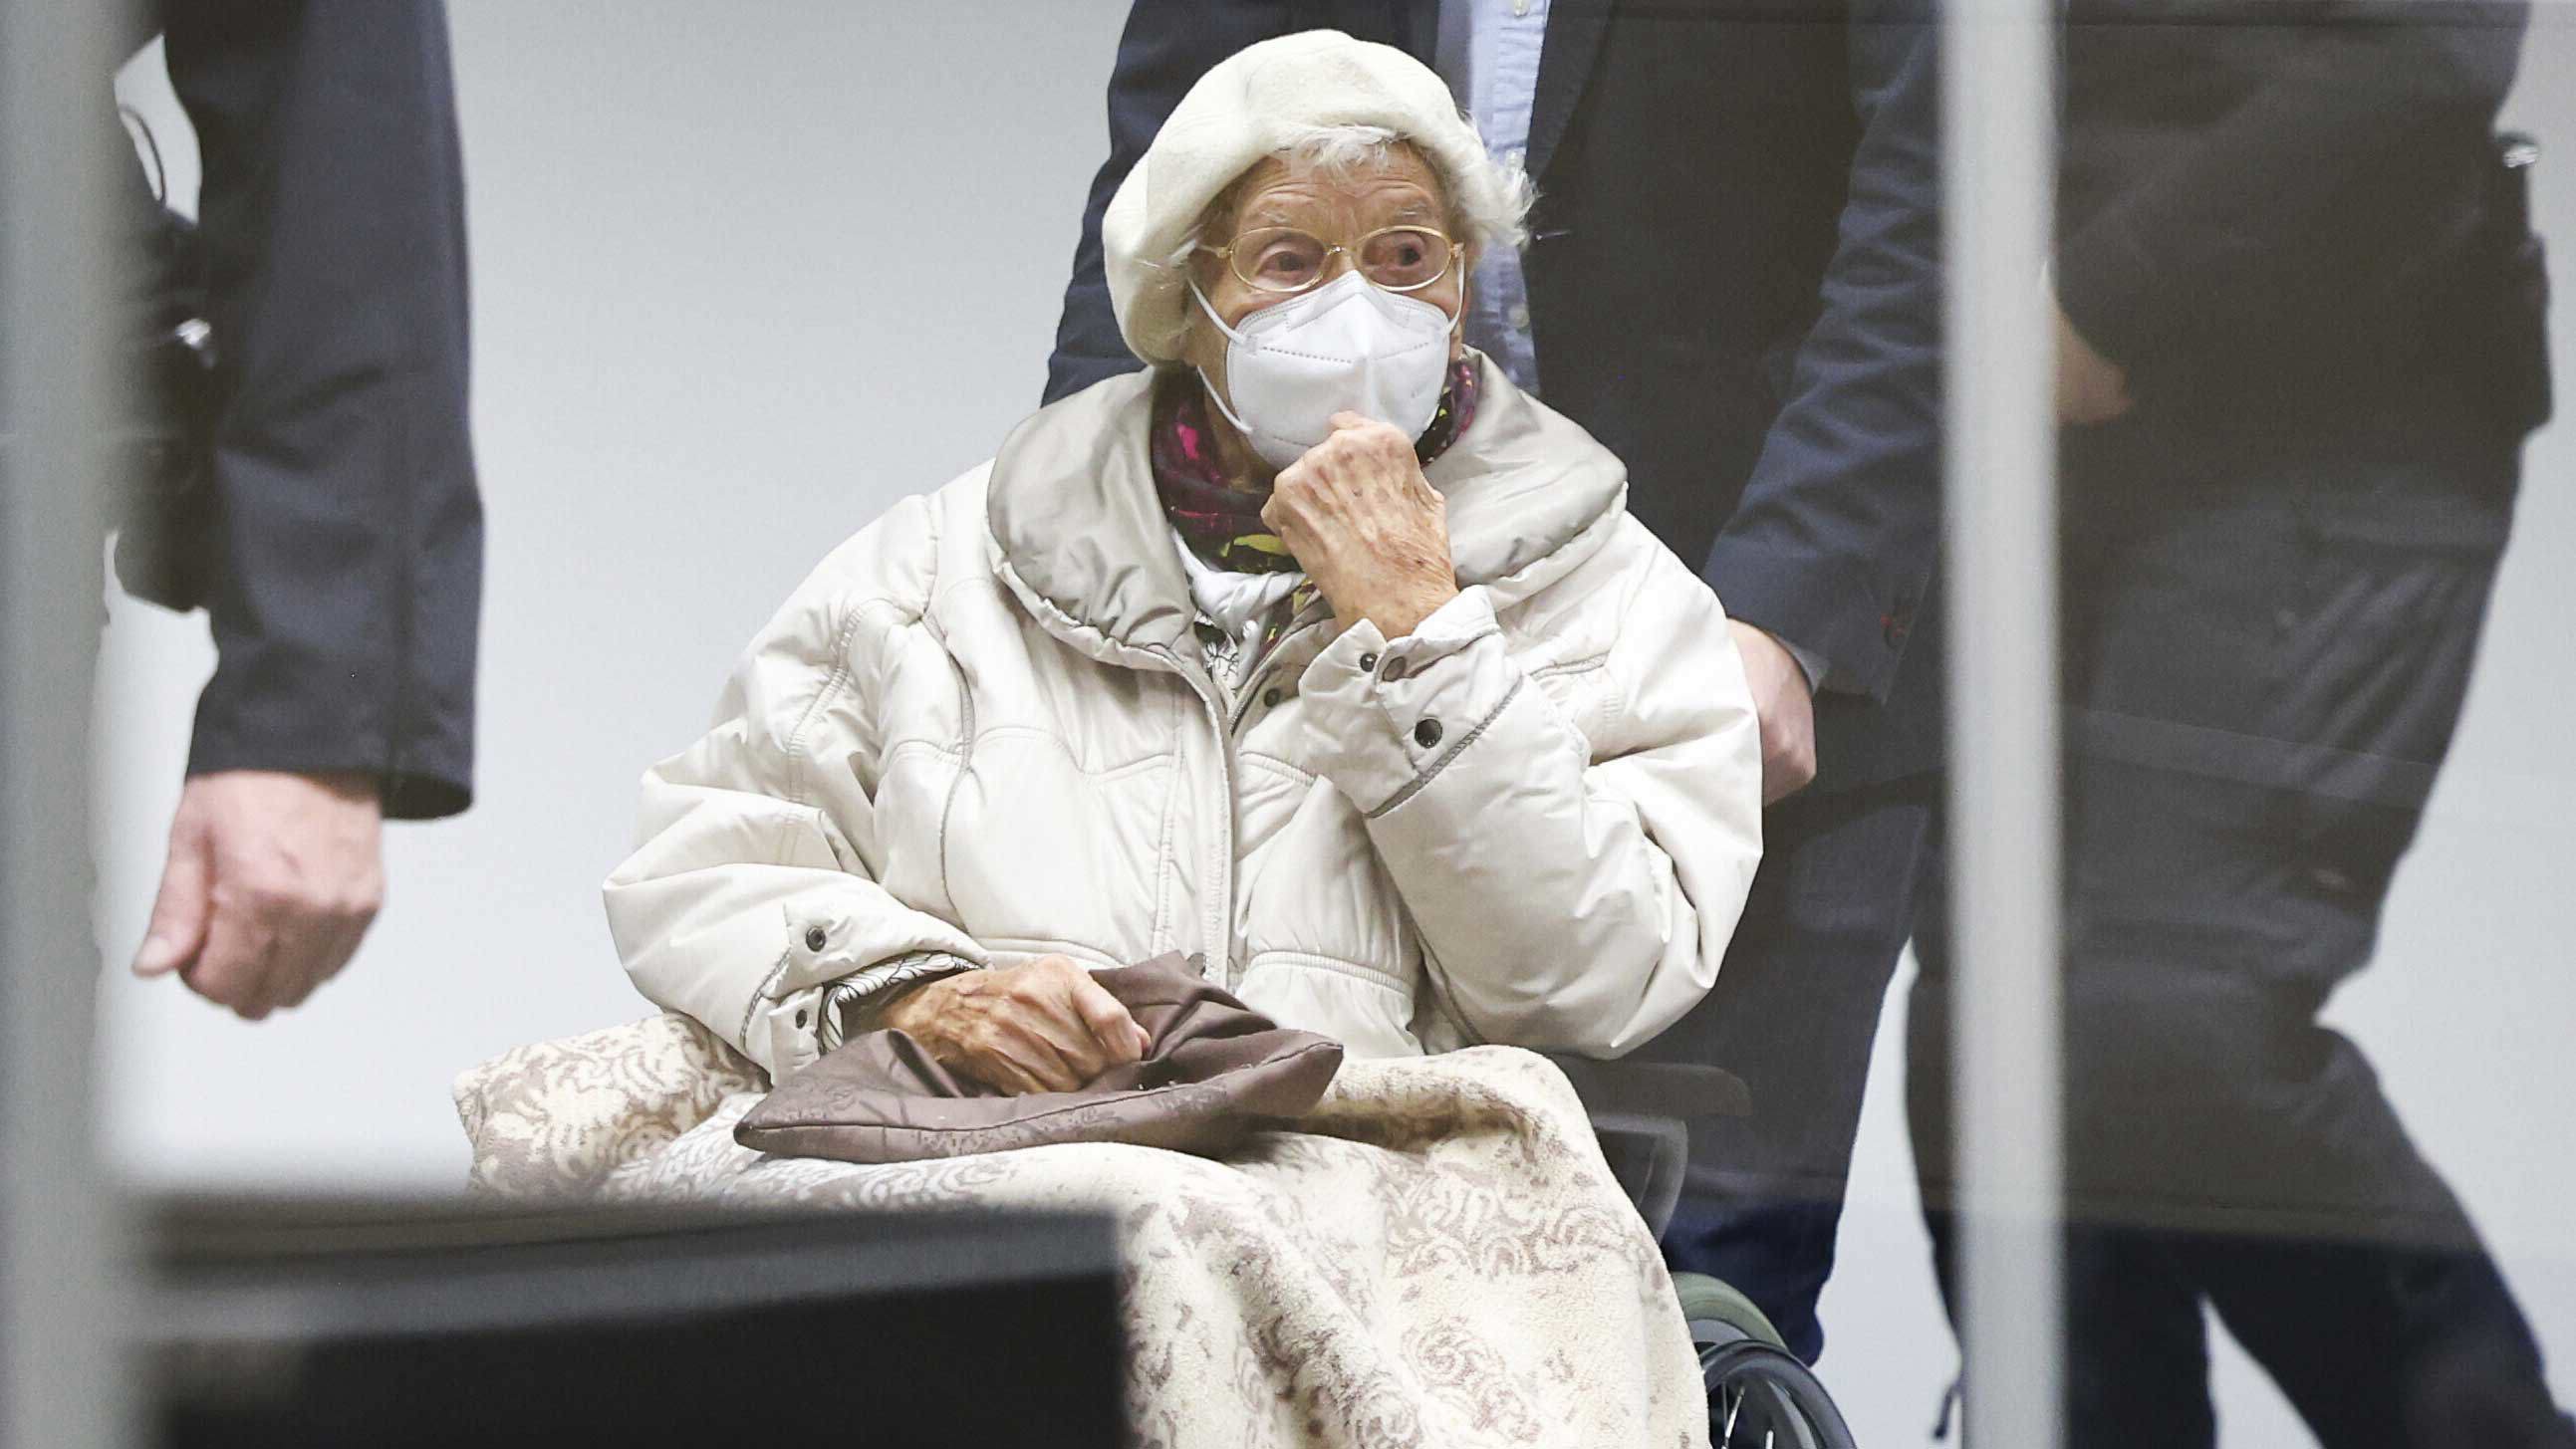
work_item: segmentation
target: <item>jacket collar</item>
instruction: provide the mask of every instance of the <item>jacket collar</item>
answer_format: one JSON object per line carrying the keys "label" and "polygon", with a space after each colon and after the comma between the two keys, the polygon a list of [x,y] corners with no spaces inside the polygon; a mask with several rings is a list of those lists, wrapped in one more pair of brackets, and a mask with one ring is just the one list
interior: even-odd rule
{"label": "jacket collar", "polygon": [[1543,177],[1579,103],[1610,18],[1612,0],[1551,0],[1532,101],[1531,126],[1525,149],[1525,166],[1533,181]]}
{"label": "jacket collar", "polygon": [[[986,503],[996,573],[1053,634],[1096,658],[1140,665],[1196,660],[1195,609],[1152,482],[1147,445],[1153,378],[1149,372],[1114,377],[1038,412],[1012,432],[993,463]],[[1455,571],[1462,585],[1487,585],[1504,605],[1556,578],[1598,549],[1625,506],[1625,472],[1618,460],[1576,425],[1521,392],[1490,362],[1480,357],[1478,410],[1467,430],[1425,473],[1445,498]]]}
{"label": "jacket collar", "polygon": [[[1532,179],[1541,179],[1581,99],[1611,17],[1613,0],[1553,0],[1547,19],[1535,87],[1524,163]],[[1436,0],[1315,0],[1290,6],[1289,22],[1280,33],[1313,28],[1339,28],[1357,37],[1396,44],[1426,65],[1435,65],[1441,6]]]}

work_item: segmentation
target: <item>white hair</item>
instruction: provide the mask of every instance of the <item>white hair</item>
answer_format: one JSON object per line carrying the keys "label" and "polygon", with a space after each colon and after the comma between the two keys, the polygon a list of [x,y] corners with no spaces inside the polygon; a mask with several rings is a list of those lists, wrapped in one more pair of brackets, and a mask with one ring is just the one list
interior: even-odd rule
{"label": "white hair", "polygon": [[[1413,148],[1440,181],[1454,238],[1480,250],[1519,246],[1527,240],[1526,218],[1535,198],[1535,189],[1518,161],[1507,164],[1485,156],[1464,175],[1453,174],[1428,147]],[[1383,169],[1397,144],[1411,144],[1408,138],[1387,127],[1361,124],[1299,126],[1289,144],[1272,153],[1296,170],[1314,173],[1338,181]],[[1216,195],[1166,263],[1175,286],[1185,277],[1193,253],[1204,240],[1209,221],[1233,210],[1241,177]]]}

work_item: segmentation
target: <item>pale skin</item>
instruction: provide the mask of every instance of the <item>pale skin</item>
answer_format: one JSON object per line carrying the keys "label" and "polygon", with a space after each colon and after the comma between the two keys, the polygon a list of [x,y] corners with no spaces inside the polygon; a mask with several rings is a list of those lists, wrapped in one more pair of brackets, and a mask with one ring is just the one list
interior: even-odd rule
{"label": "pale skin", "polygon": [[1816,776],[1817,760],[1813,691],[1803,666],[1772,634],[1740,620],[1728,620],[1729,630],[1736,644],[1756,712],[1762,759],[1764,804],[1773,803],[1805,787]]}
{"label": "pale skin", "polygon": [[2070,426],[2091,426],[2117,420],[2133,407],[2124,370],[2097,351],[2076,329],[2064,312],[2052,299],[2055,339],[2054,401],[2058,422]]}
{"label": "pale skin", "polygon": [[945,1066],[983,1083],[1016,1094],[1077,1089],[1113,1067],[1138,1062],[1151,1045],[1147,1034],[1122,1004],[1097,983],[1086,968],[1062,955],[1049,955],[1009,968],[963,972],[903,993],[879,1011],[878,1025],[907,1032]]}
{"label": "pale skin", "polygon": [[381,808],[377,782],[366,776],[238,770],[205,773],[189,779],[174,817],[165,872],[133,970],[144,978],[176,974],[195,993],[251,1021],[299,1004],[350,960],[382,903]]}

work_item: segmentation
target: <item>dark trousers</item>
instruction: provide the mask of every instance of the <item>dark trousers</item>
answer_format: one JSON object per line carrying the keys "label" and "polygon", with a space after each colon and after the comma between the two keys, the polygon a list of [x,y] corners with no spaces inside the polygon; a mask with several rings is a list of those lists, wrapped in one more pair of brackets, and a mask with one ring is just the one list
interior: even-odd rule
{"label": "dark trousers", "polygon": [[[2512,446],[2463,406],[2298,447],[2126,429],[2072,440],[2066,454],[2066,1010],[2068,1407],[2073,1447],[2213,1444],[2202,1309],[2206,1302],[2278,1383],[2326,1447],[2576,1444],[2548,1397],[2535,1341],[2462,1207],[2413,1143],[2357,1046],[2316,1019],[2332,988],[2370,959],[2382,903],[2452,735],[2511,512]],[[1939,870],[1927,871],[1916,940],[1922,967],[1909,1016],[1909,1110],[1943,1290],[1955,1311],[1948,1104],[1950,953]],[[2500,1083],[2497,1110],[2520,1109]]]}
{"label": "dark trousers", "polygon": [[1812,1364],[1823,1350],[1817,1303],[1830,1271],[1875,1031],[1890,979],[1910,929],[1911,904],[1926,861],[1938,777],[1921,775],[1887,784],[1788,798],[1765,814],[1765,856],[1711,996],[1640,1056],[1718,1065],[1745,1079],[1753,1094],[1753,1116],[1694,1123],[1685,1192],[1663,1240],[1669,1266],[1722,1278],[1749,1296],[1779,1328],[1792,1351]]}

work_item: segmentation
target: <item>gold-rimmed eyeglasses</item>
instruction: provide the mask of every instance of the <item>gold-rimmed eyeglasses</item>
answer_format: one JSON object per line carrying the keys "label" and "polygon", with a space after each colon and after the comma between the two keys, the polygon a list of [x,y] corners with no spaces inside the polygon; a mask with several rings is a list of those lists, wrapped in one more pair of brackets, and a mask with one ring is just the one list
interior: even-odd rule
{"label": "gold-rimmed eyeglasses", "polygon": [[1259,227],[1241,233],[1227,246],[1200,245],[1200,249],[1224,259],[1235,276],[1253,290],[1282,295],[1306,291],[1321,283],[1331,272],[1335,255],[1348,256],[1361,276],[1384,290],[1405,293],[1429,287],[1446,275],[1464,247],[1439,230],[1419,225],[1396,225],[1375,230],[1345,245],[1330,244],[1302,230],[1285,227]]}

